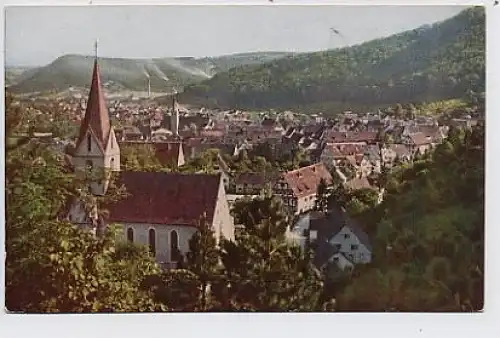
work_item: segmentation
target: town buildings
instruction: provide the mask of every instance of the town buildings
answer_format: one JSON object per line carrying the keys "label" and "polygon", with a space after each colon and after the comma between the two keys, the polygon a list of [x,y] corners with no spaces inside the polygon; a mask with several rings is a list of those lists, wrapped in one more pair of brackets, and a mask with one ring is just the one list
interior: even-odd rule
{"label": "town buildings", "polygon": [[164,268],[173,268],[189,250],[188,242],[201,222],[205,222],[213,228],[217,238],[224,237],[228,239],[234,239],[234,226],[230,215],[221,174],[182,174],[159,172],[124,172],[120,170],[120,147],[116,139],[114,129],[110,122],[108,110],[101,84],[98,63],[96,59],[92,76],[91,88],[84,118],[81,127],[73,158],[74,169],[80,174],[92,173],[98,176],[92,184],[92,192],[96,195],[105,195],[112,179],[116,178],[118,184],[123,184],[127,190],[128,196],[124,199],[106,206],[109,210],[109,215],[105,218],[95,210],[91,213],[85,212],[78,200],[73,203],[68,214],[69,221],[99,232],[99,226],[104,227],[113,223],[119,223],[123,229],[124,239],[149,246],[154,257]]}

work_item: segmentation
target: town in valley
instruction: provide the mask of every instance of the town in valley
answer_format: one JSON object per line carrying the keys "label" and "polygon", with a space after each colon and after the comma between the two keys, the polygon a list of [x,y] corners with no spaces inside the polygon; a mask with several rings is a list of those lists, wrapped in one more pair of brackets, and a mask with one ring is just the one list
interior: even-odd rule
{"label": "town in valley", "polygon": [[[235,65],[213,59],[211,68],[205,66],[206,59],[176,58],[176,71],[193,66],[183,83],[158,61],[139,63],[136,78],[126,61],[99,55],[103,42],[97,42],[90,56],[67,55],[42,68],[23,70],[6,67],[6,130],[6,309],[22,313],[74,312],[263,311],[267,312],[368,311],[476,312],[483,308],[484,258],[484,136],[485,116],[484,57],[484,8],[466,8],[446,20],[427,27],[333,51],[234,57]],[[329,79],[314,73],[319,64],[335,67]],[[471,57],[458,56],[452,51],[462,43],[472,50]],[[416,59],[411,65],[398,59],[398,53],[410,53]],[[341,63],[356,61],[354,67]]]}

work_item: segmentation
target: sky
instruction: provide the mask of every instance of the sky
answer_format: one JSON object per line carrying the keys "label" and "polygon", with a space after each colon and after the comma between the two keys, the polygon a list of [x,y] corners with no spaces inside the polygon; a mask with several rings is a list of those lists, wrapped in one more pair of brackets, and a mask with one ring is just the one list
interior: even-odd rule
{"label": "sky", "polygon": [[[54,6],[34,7],[6,7],[5,46],[6,65],[11,66],[39,66],[44,65],[65,54],[94,55],[94,40],[98,40],[98,52],[100,57],[150,58],[187,56],[200,57],[259,51],[280,51],[303,52],[321,50],[359,43],[443,20],[460,12],[465,7],[457,6],[321,6],[316,5],[292,6],[114,6],[58,7]],[[341,36],[332,33],[331,28],[341,32]]]}

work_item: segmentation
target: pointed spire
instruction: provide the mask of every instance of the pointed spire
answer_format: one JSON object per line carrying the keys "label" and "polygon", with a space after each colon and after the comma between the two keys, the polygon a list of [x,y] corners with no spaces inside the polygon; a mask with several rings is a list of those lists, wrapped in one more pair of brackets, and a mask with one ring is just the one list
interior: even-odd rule
{"label": "pointed spire", "polygon": [[110,132],[110,123],[108,111],[102,89],[100,75],[99,66],[97,58],[97,42],[95,43],[96,51],[96,58],[94,62],[94,66],[90,91],[87,104],[85,116],[80,127],[80,135],[76,147],[78,148],[80,144],[84,139],[87,132],[90,129],[103,149],[105,149]]}
{"label": "pointed spire", "polygon": [[98,40],[96,39],[94,43],[95,61],[96,60],[97,62],[98,56]]}

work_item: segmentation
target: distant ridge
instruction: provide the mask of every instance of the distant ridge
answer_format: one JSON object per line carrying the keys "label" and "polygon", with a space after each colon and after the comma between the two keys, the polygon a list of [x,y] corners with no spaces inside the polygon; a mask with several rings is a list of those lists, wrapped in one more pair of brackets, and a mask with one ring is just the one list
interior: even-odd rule
{"label": "distant ridge", "polygon": [[322,52],[306,53],[282,58],[258,65],[242,65],[225,72],[219,72],[212,78],[197,84],[189,85],[180,96],[182,102],[218,107],[261,108],[282,108],[290,109],[308,107],[318,111],[341,110],[390,104],[438,100],[463,96],[469,91],[485,91],[485,11],[483,7],[474,7],[465,10],[453,17],[444,21],[349,47]]}
{"label": "distant ridge", "polygon": [[[122,89],[140,91],[147,90],[148,76],[150,79],[152,92],[170,92],[174,90],[180,90],[186,85],[200,82],[210,78],[216,73],[243,65],[254,64],[271,61],[292,54],[284,52],[255,52],[203,58],[182,57],[174,58],[137,59],[115,58],[99,58],[103,82],[110,88],[118,90]],[[70,87],[88,87],[93,61],[93,56],[87,56],[68,54],[58,58],[46,66],[30,69],[28,73],[10,71],[10,84],[9,90],[15,93],[22,93],[66,90]]]}

